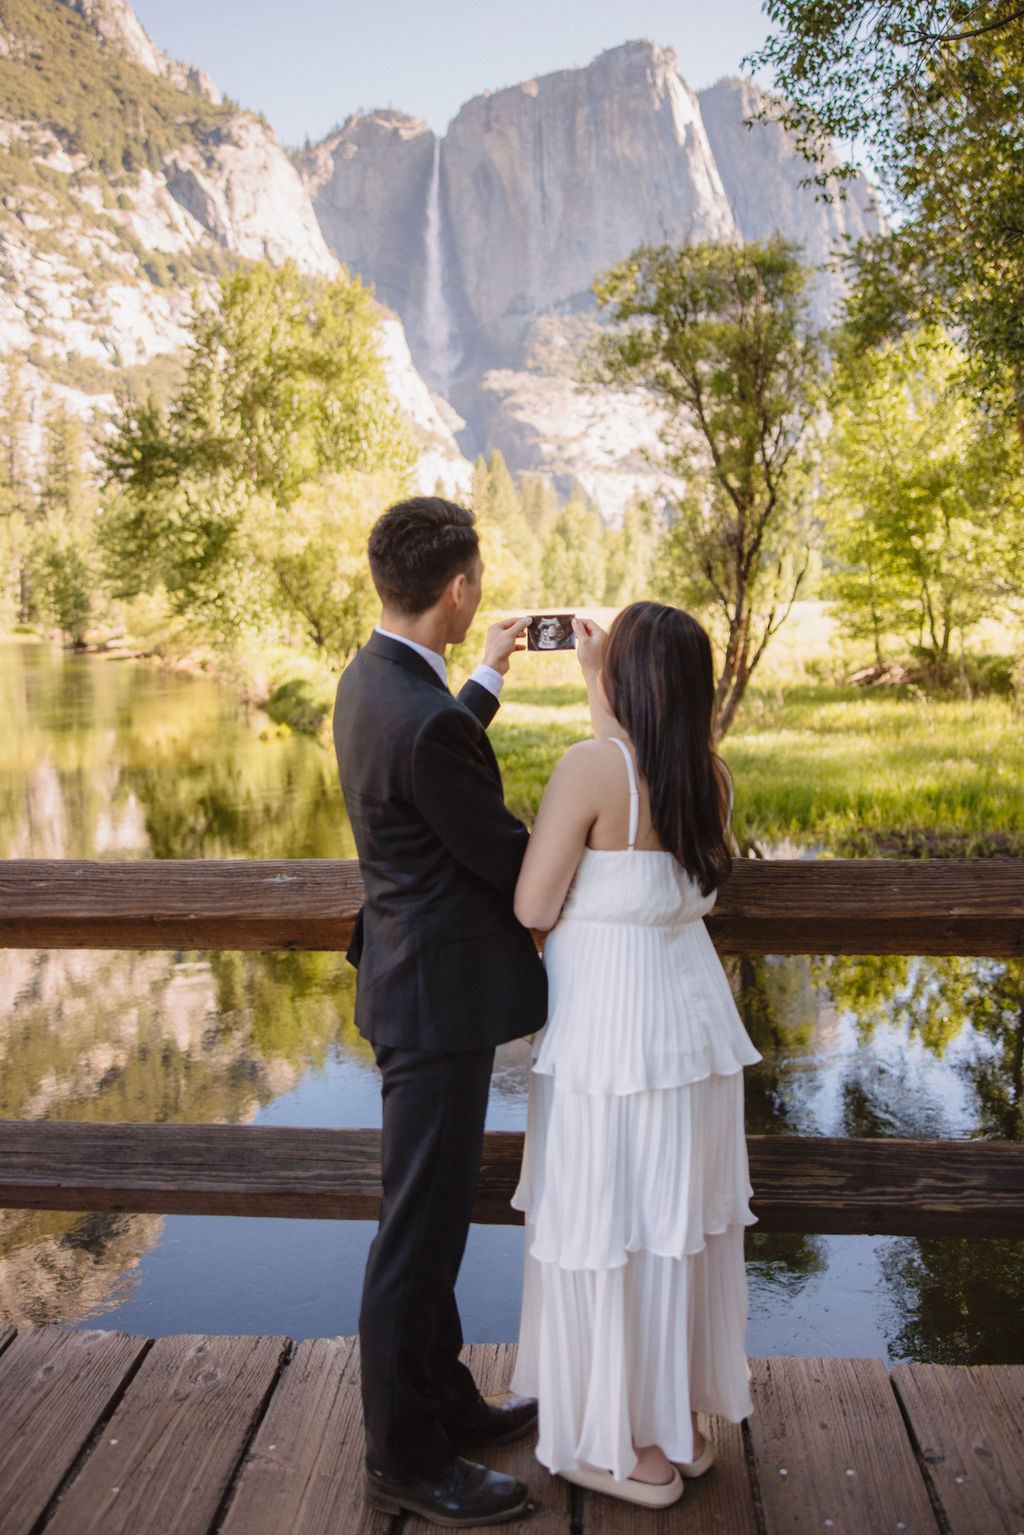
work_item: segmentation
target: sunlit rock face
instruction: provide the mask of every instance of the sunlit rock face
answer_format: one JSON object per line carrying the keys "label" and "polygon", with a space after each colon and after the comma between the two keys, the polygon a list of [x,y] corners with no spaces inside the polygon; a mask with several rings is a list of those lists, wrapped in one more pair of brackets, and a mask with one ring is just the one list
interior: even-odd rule
{"label": "sunlit rock face", "polygon": [[[446,397],[467,424],[459,440],[469,455],[500,449],[510,466],[551,473],[562,489],[575,478],[597,497],[604,515],[615,521],[632,493],[650,495],[658,480],[648,457],[657,450],[657,412],[623,395],[577,397],[563,365],[549,379],[531,351],[538,323],[552,339],[563,326],[567,350],[576,321],[595,311],[592,278],[642,243],[753,240],[780,233],[802,245],[810,262],[823,266],[844,242],[878,227],[868,189],[855,185],[845,201],[818,202],[790,137],[774,122],[745,127],[764,99],[751,81],[727,80],[696,97],[686,84],[673,51],[637,40],[603,54],[585,68],[562,71],[472,99],[460,110],[440,144],[422,122],[392,110],[353,117],[322,143],[294,156],[332,251],[401,314],[416,366],[434,390]],[[842,276],[833,269],[817,278],[813,297],[819,322],[832,318],[842,292]]]}
{"label": "sunlit rock face", "polygon": [[316,146],[297,152],[294,159],[328,245],[350,273],[374,284],[377,298],[401,314],[416,351],[422,348],[423,289],[426,267],[427,208],[436,144],[435,136],[424,123],[401,112],[390,110],[349,117],[343,127]]}
{"label": "sunlit rock face", "polygon": [[724,240],[735,238],[735,226],[705,133],[697,100],[681,78],[673,53],[646,42],[632,42],[603,54],[587,68],[560,72],[469,101],[452,122],[441,151],[442,200],[454,269],[451,284],[457,323],[465,338],[465,367],[514,365],[531,316],[553,308],[586,304],[595,271],[618,260],[643,241]]}
{"label": "sunlit rock face", "polygon": [[868,184],[858,180],[849,185],[844,199],[824,200],[818,187],[806,184],[811,167],[795,153],[792,139],[777,122],[754,120],[770,99],[750,80],[730,78],[699,94],[698,100],[707,135],[740,238],[746,241],[762,240],[780,233],[800,244],[809,263],[825,269],[818,280],[816,304],[818,317],[823,323],[833,316],[845,287],[835,258],[849,243],[880,230],[879,216]]}
{"label": "sunlit rock face", "polygon": [[331,276],[337,269],[295,169],[262,120],[241,112],[194,143],[182,146],[165,164],[166,183],[173,198],[221,246],[249,260],[267,260],[276,266],[292,259],[301,269],[320,275]]}
{"label": "sunlit rock face", "polygon": [[630,502],[641,496],[652,501],[683,490],[682,482],[652,467],[660,448],[658,433],[663,417],[642,392],[605,389],[579,390],[569,378],[535,372],[491,369],[480,382],[485,455],[499,449],[511,471],[540,471],[552,479],[560,495],[566,497],[577,482],[609,523],[619,524]]}
{"label": "sunlit rock face", "polygon": [[218,105],[222,97],[208,76],[201,70],[174,60],[157,47],[140,23],[126,0],[58,0],[83,19],[112,49],[153,74],[167,79],[182,89],[190,89]]}
{"label": "sunlit rock face", "polygon": [[[202,305],[212,301],[218,274],[242,261],[291,262],[303,273],[330,278],[340,270],[297,169],[261,117],[228,107],[196,114],[197,95],[217,109],[221,98],[203,74],[171,60],[152,42],[125,0],[60,0],[93,34],[97,49],[89,65],[100,73],[111,55],[126,59],[181,93],[180,136],[113,190],[105,174],[45,123],[4,118],[0,102],[0,149],[14,150],[7,171],[25,163],[24,181],[6,189],[0,210],[0,352],[20,360],[19,382],[29,417],[26,450],[38,462],[42,449],[42,422],[55,400],[97,425],[112,412],[124,368],[143,368],[166,354],[181,354],[187,344],[194,291]],[[381,350],[393,392],[423,451],[415,483],[429,491],[440,481],[454,492],[469,481],[470,468],[412,364],[397,318],[381,310]],[[423,139],[420,178],[414,238],[422,243],[422,205],[433,161],[433,136],[419,124]],[[371,198],[359,204],[358,228],[375,229],[376,212]],[[405,251],[396,252],[395,270],[414,271]],[[19,59],[17,34],[12,34],[6,49]],[[142,102],[150,86],[136,81],[133,86]],[[373,248],[374,261],[389,246],[386,238]]]}

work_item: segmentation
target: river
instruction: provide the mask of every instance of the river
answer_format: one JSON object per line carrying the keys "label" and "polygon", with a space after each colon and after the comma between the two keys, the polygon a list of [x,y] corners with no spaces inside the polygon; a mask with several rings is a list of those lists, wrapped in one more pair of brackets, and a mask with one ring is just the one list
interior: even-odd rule
{"label": "river", "polygon": [[[0,1117],[361,1126],[379,1125],[378,1085],[371,1054],[352,1025],[353,974],[339,954],[0,951]],[[123,660],[73,655],[35,643],[0,644],[0,707],[9,723],[0,741],[0,856],[49,858],[352,857],[354,850],[330,754],[309,738],[277,735],[262,716],[235,706],[211,680]],[[741,1012],[765,1061],[747,1074],[748,1129],[757,1133],[1020,1137],[1023,970],[1019,963],[972,960],[749,958],[728,961]],[[355,1332],[368,1223],[0,1212],[0,1317],[25,1325],[64,1324],[141,1332],[284,1333],[297,1339]],[[865,1355],[962,1363],[1024,1362],[1024,1244],[1013,1242],[768,1236],[748,1234],[751,1354]],[[523,1233],[514,1226],[473,1228],[458,1290],[466,1335],[471,1342],[514,1338],[518,1314]],[[526,1047],[517,1043],[498,1052],[487,1126],[520,1129],[526,1120]]]}

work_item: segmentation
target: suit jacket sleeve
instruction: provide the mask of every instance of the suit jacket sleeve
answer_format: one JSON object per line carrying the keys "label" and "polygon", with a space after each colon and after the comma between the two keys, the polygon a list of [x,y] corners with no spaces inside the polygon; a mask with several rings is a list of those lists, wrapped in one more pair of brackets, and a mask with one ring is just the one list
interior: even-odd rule
{"label": "suit jacket sleeve", "polygon": [[469,709],[485,728],[490,724],[499,706],[499,698],[488,689],[471,678],[464,685],[458,695],[459,700]]}
{"label": "suit jacket sleeve", "polygon": [[[528,840],[527,828],[504,806],[499,774],[486,739],[481,740],[480,725],[459,710],[447,710],[428,721],[417,738],[413,753],[413,796],[422,815],[459,863],[511,901]],[[488,691],[475,685],[481,694]]]}

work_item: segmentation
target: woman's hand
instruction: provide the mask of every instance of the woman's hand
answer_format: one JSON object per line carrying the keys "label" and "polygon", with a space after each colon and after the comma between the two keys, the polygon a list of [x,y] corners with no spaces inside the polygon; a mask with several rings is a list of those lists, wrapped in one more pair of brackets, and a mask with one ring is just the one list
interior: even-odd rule
{"label": "woman's hand", "polygon": [[600,669],[606,633],[597,623],[589,619],[574,617],[572,621],[573,630],[576,638],[577,657],[584,673],[595,673]]}

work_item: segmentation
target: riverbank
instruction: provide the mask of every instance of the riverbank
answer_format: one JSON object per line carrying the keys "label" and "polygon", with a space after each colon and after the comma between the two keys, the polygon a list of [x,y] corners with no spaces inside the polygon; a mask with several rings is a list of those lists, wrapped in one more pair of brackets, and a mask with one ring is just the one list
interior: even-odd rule
{"label": "riverbank", "polygon": [[[907,688],[883,694],[835,684],[806,683],[750,690],[738,722],[723,744],[722,754],[735,778],[733,829],[742,852],[758,855],[911,856],[1024,856],[1024,728],[1011,700],[991,696],[971,701],[931,697]],[[579,684],[507,683],[502,709],[491,730],[511,809],[531,821],[553,766],[566,747],[589,733],[585,693]]]}
{"label": "riverbank", "polygon": [[[1024,856],[1024,723],[1019,695],[989,692],[969,698],[926,690],[917,683],[883,687],[853,686],[843,681],[862,659],[844,647],[822,603],[802,603],[761,667],[721,751],[735,779],[734,833],[745,855],[930,857]],[[573,652],[517,654],[490,734],[503,771],[507,804],[531,823],[550,773],[566,747],[589,734],[586,696]],[[336,674],[326,666],[285,647],[232,657],[197,653],[184,660],[144,654],[113,644],[96,653],[211,674],[225,689],[267,715],[266,738],[293,731],[314,736],[328,749]],[[451,660],[452,686],[458,686],[478,657],[487,616]],[[1007,648],[1006,634],[988,636],[995,653]],[[612,612],[593,614],[607,624]]]}

